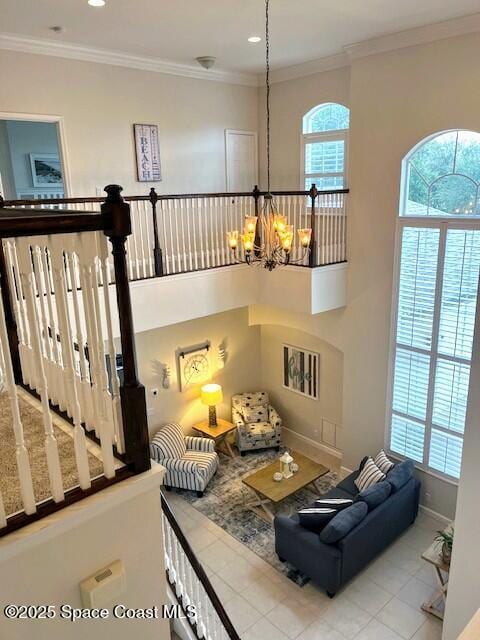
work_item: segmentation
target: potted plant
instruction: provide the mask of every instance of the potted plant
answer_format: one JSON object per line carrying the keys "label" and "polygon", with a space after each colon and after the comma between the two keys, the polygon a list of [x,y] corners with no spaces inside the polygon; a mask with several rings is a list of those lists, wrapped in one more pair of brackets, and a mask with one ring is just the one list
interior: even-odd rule
{"label": "potted plant", "polygon": [[441,543],[441,555],[443,562],[447,565],[449,565],[451,560],[452,551],[454,535],[454,529],[447,529],[443,531],[437,531],[437,536],[434,541]]}

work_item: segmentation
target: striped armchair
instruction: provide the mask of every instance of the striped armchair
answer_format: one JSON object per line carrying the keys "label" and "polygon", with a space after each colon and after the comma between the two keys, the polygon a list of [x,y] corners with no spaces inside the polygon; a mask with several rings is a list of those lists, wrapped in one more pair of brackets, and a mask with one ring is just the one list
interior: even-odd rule
{"label": "striped armchair", "polygon": [[163,485],[168,489],[172,487],[193,490],[201,497],[208,483],[217,470],[219,462],[214,441],[207,438],[185,436],[180,425],[171,423],[162,427],[155,435],[150,445],[150,454],[153,459],[165,467],[166,471]]}

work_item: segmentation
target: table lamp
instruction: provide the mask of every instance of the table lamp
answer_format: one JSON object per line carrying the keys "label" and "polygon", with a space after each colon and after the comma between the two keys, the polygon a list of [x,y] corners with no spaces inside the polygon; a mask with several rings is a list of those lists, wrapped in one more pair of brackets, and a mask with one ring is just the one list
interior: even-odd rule
{"label": "table lamp", "polygon": [[205,384],[201,389],[201,402],[209,407],[209,427],[217,427],[216,405],[223,401],[223,395],[221,386],[217,384]]}

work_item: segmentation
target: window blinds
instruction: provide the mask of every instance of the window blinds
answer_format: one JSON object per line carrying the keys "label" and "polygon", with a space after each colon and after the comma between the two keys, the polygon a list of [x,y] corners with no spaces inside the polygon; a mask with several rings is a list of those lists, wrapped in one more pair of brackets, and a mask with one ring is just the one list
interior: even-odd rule
{"label": "window blinds", "polygon": [[390,450],[409,457],[449,476],[459,478],[466,415],[480,260],[480,231],[475,229],[452,229],[445,225],[437,227],[402,227],[392,391],[392,412],[390,438]]}

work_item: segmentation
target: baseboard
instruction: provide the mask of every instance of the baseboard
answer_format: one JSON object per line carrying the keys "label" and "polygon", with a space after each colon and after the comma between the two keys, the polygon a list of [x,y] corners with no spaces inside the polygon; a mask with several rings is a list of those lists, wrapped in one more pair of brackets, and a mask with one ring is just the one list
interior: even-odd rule
{"label": "baseboard", "polygon": [[310,446],[329,454],[339,459],[343,458],[342,457],[342,453],[338,450],[326,444],[315,441],[310,438],[292,430],[286,427],[283,427],[283,430],[289,432],[294,437],[299,439]]}
{"label": "baseboard", "polygon": [[430,516],[440,521],[446,525],[450,524],[452,521],[451,519],[421,504],[419,506],[419,511],[428,516]]}

